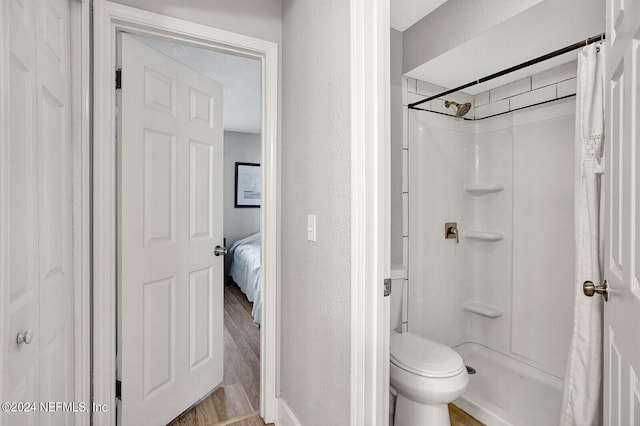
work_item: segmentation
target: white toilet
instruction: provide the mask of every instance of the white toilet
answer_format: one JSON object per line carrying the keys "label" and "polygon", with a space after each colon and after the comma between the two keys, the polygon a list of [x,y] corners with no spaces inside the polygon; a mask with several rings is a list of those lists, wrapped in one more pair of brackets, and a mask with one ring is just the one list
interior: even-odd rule
{"label": "white toilet", "polygon": [[469,377],[463,361],[459,354],[449,347],[409,332],[400,334],[392,333],[390,343],[390,385],[397,393],[396,401],[394,426],[450,426],[450,422],[447,404],[461,396],[469,383]]}
{"label": "white toilet", "polygon": [[462,357],[452,349],[442,344],[422,337],[409,332],[401,333],[392,333],[390,343],[390,385],[397,393],[396,401],[394,426],[450,426],[450,422],[447,404],[461,396],[470,381]]}

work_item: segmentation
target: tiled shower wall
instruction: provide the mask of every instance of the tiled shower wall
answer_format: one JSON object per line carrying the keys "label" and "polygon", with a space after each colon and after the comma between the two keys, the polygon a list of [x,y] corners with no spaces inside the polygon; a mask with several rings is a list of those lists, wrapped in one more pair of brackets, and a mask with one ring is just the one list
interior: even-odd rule
{"label": "tiled shower wall", "polygon": [[[490,116],[511,111],[543,102],[562,98],[576,93],[576,60],[568,63],[534,75],[495,88],[475,95],[459,92],[448,95],[446,98],[460,103],[471,102],[473,106],[465,118],[481,119]],[[403,104],[405,110],[407,105],[448,90],[447,88],[422,81],[405,77]],[[444,104],[445,98],[440,98],[420,105],[421,108],[451,115],[455,115],[454,108],[445,108]]]}
{"label": "tiled shower wall", "polygon": [[[566,64],[515,81],[475,95],[459,92],[448,95],[448,99],[461,103],[472,102],[472,108],[465,118],[482,119],[498,114],[505,113],[543,102],[567,97],[576,93],[576,76],[577,64],[575,60]],[[402,91],[403,117],[402,168],[402,243],[403,251],[402,255],[404,270],[408,270],[407,266],[410,259],[409,246],[410,231],[409,214],[410,195],[408,161],[409,157],[408,114],[408,104],[418,101],[445,91],[447,88],[411,78],[403,77]],[[437,99],[420,105],[420,107],[429,110],[439,112],[455,116],[454,108],[444,108],[444,99]],[[402,329],[406,332],[408,324],[407,305],[408,280],[404,281],[403,292]]]}

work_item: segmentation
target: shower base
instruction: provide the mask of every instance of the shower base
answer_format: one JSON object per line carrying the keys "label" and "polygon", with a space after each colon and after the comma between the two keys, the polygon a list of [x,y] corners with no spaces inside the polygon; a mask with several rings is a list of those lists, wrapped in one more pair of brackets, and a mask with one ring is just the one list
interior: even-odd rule
{"label": "shower base", "polygon": [[563,381],[556,377],[515,359],[476,343],[464,343],[454,348],[462,357],[466,365],[471,366],[476,370],[476,374],[470,375],[470,383],[462,397],[454,401],[456,405],[476,418],[490,426],[526,426],[555,425],[559,423]]}

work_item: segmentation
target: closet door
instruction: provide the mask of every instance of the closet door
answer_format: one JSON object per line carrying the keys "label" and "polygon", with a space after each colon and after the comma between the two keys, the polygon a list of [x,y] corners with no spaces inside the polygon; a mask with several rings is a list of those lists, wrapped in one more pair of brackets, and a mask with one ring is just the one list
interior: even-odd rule
{"label": "closet door", "polygon": [[52,401],[73,402],[73,290],[71,256],[72,228],[70,114],[69,6],[66,0],[5,0],[2,4],[2,93],[0,97],[2,116],[1,168],[2,198],[0,219],[2,224],[2,264],[0,268],[1,377],[0,400],[12,404],[3,408],[0,419],[2,424],[40,425],[73,423],[73,412],[61,410],[47,414],[39,403]]}

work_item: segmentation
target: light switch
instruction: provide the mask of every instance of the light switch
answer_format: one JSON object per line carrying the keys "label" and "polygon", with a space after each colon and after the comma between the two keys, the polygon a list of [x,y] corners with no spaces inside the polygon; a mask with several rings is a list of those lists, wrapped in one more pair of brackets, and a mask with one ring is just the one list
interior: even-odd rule
{"label": "light switch", "polygon": [[308,215],[307,220],[307,239],[310,241],[316,241],[316,216],[314,215]]}

